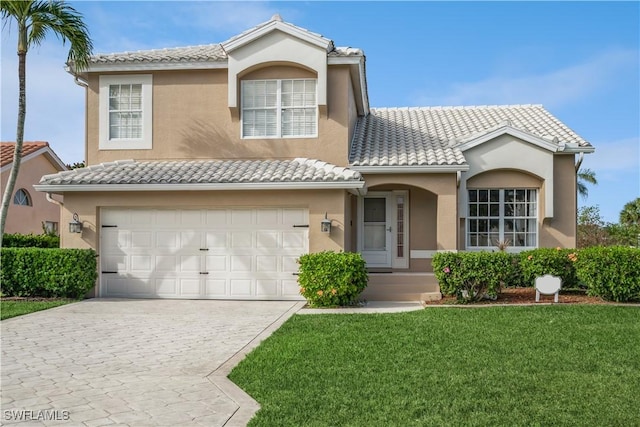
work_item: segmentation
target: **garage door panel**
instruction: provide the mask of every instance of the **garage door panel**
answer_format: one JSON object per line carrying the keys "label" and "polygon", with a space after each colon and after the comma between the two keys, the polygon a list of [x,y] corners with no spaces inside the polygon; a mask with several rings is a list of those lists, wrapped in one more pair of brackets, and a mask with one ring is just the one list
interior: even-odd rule
{"label": "garage door panel", "polygon": [[205,279],[205,297],[214,298],[223,298],[228,295],[227,284],[227,279]]}
{"label": "garage door panel", "polygon": [[201,265],[201,260],[200,256],[180,256],[179,269],[180,272],[195,273],[199,274],[202,270]]}
{"label": "garage door panel", "polygon": [[281,223],[280,218],[280,209],[256,209],[256,225],[264,228],[268,228],[277,226]]}
{"label": "garage door panel", "polygon": [[278,273],[278,256],[256,256],[256,272],[267,272]]}
{"label": "garage door panel", "polygon": [[281,294],[283,297],[294,298],[300,298],[299,289],[299,285],[296,279],[282,279],[282,290]]}
{"label": "garage door panel", "polygon": [[208,231],[204,233],[206,234],[205,243],[205,247],[211,249],[222,249],[226,250],[228,246],[228,231]]}
{"label": "garage door panel", "polygon": [[307,232],[300,232],[292,231],[290,232],[282,232],[282,247],[286,249],[297,249],[301,251],[305,249],[305,244]]}
{"label": "garage door panel", "polygon": [[251,287],[252,279],[230,279],[230,292],[231,296],[242,297],[247,297],[251,296]]}
{"label": "garage door panel", "polygon": [[118,274],[102,274],[101,279],[101,296],[179,298],[243,299],[300,299],[296,277],[291,274],[298,271],[297,257],[308,251],[308,228],[294,228],[293,225],[306,225],[308,216],[306,209],[265,208],[261,209],[219,209],[203,210],[105,209],[101,217],[115,227],[101,229],[101,267],[103,271],[116,271]]}
{"label": "garage door panel", "polygon": [[231,248],[235,249],[238,248],[252,248],[253,233],[249,232],[239,231],[232,231],[231,234]]}
{"label": "garage door panel", "polygon": [[159,278],[154,280],[155,284],[155,291],[157,296],[172,297],[178,297],[178,282],[177,278],[169,278],[165,277],[163,278]]}
{"label": "garage door panel", "polygon": [[256,295],[260,297],[266,297],[276,295],[278,295],[278,280],[270,279],[265,280],[257,279],[256,282]]}
{"label": "garage door panel", "polygon": [[276,231],[258,231],[256,234],[256,247],[260,249],[275,249],[281,246],[279,242],[281,241],[280,237],[281,233]]}
{"label": "garage door panel", "polygon": [[131,270],[135,272],[141,272],[149,274],[152,272],[152,256],[148,255],[134,255],[130,257],[131,263]]}
{"label": "garage door panel", "polygon": [[308,215],[306,209],[282,209],[282,224],[285,226],[303,225],[308,224]]}
{"label": "garage door panel", "polygon": [[179,271],[179,260],[178,256],[174,255],[155,255],[155,268],[157,272],[175,272]]}
{"label": "garage door panel", "polygon": [[211,271],[215,272],[226,271],[229,269],[228,264],[228,256],[224,255],[209,255],[205,257],[206,266],[205,267],[205,271]]}
{"label": "garage door panel", "polygon": [[180,287],[179,292],[180,296],[185,297],[197,298],[201,296],[200,285],[201,287],[201,280],[198,278],[183,278],[179,280]]}
{"label": "garage door panel", "polygon": [[232,255],[230,258],[231,263],[230,264],[230,272],[252,272],[252,263],[253,257],[250,255]]}
{"label": "garage door panel", "polygon": [[245,227],[248,225],[254,225],[253,217],[254,211],[247,209],[232,209],[231,212],[231,226],[240,226]]}

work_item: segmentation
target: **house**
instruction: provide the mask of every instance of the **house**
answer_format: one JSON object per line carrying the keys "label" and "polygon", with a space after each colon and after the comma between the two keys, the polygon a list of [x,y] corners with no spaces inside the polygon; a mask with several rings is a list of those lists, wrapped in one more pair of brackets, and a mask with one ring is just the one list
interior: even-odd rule
{"label": "house", "polygon": [[[38,184],[43,175],[49,175],[68,169],[51,148],[47,142],[40,141],[24,142],[21,154],[20,168],[6,218],[5,232],[10,234],[14,233],[27,234],[42,234],[44,230],[57,233],[60,219],[60,208],[47,200],[47,194],[34,191],[33,186]],[[0,142],[0,176],[2,191],[6,188],[13,163],[13,158],[15,150],[15,142]]]}
{"label": "house", "polygon": [[36,190],[64,196],[62,223],[71,222],[75,213],[84,226],[81,233],[62,232],[63,247],[95,248],[100,255],[100,276],[95,295],[107,297],[258,299],[299,299],[296,258],[302,253],[328,250],[362,252],[371,274],[364,298],[393,300],[438,298],[438,286],[431,269],[431,258],[437,251],[494,250],[499,242],[507,242],[510,250],[576,245],[576,173],[583,155],[595,149],[540,105],[414,108],[370,108],[364,54],[360,49],[336,47],[333,41],[276,17],[220,44],[92,56],[89,69],[78,75],[87,92],[86,168],[45,176]]}

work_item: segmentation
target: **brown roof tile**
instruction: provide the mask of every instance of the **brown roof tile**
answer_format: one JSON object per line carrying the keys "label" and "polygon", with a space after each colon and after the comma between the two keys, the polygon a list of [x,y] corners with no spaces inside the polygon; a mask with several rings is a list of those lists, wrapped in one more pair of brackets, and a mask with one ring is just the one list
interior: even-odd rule
{"label": "brown roof tile", "polygon": [[[4,166],[10,164],[13,160],[13,156],[15,149],[15,142],[0,142],[0,166]],[[24,157],[37,151],[42,148],[49,147],[48,142],[42,141],[34,141],[32,142],[24,142],[21,155]]]}

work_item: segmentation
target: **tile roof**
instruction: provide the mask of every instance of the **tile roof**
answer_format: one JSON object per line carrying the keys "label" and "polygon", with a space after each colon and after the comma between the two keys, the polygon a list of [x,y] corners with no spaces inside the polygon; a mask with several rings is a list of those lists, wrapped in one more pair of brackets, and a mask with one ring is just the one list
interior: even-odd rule
{"label": "tile roof", "polygon": [[183,161],[148,161],[142,162],[130,160],[116,161],[41,177],[40,185],[91,185],[114,184],[180,184],[285,183],[346,183],[363,181],[360,173],[313,159],[300,158],[293,160],[205,160]]}
{"label": "tile roof", "polygon": [[91,57],[90,62],[94,64],[119,63],[165,63],[188,62],[196,62],[227,61],[227,56],[220,44],[208,44],[210,45],[191,46],[163,49],[143,50],[131,52],[127,52],[106,54],[98,54]]}
{"label": "tile roof", "polygon": [[[15,142],[0,142],[0,166],[4,166],[9,164],[13,162],[13,156],[15,149]],[[48,142],[40,141],[28,142],[24,141],[23,144],[21,156],[24,157],[37,151],[41,149],[49,146]]]}
{"label": "tile roof", "polygon": [[372,108],[370,115],[359,118],[351,146],[349,163],[353,166],[417,166],[448,165],[453,166],[466,164],[465,158],[458,147],[461,143],[487,133],[507,124],[513,127],[552,142],[554,137],[561,143],[574,143],[581,147],[591,147],[591,145],[553,116],[540,105],[502,105],[493,106],[434,107],[422,108]]}

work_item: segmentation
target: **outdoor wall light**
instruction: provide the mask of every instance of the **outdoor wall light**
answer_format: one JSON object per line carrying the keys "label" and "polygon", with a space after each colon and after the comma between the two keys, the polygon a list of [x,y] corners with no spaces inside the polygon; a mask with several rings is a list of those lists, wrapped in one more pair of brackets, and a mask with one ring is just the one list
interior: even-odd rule
{"label": "outdoor wall light", "polygon": [[83,224],[79,220],[78,214],[74,212],[73,216],[73,220],[69,224],[69,232],[72,233],[81,233],[83,228]]}
{"label": "outdoor wall light", "polygon": [[321,222],[321,232],[326,234],[330,234],[331,230],[331,219],[330,221],[327,217],[327,213],[325,211],[325,217]]}

